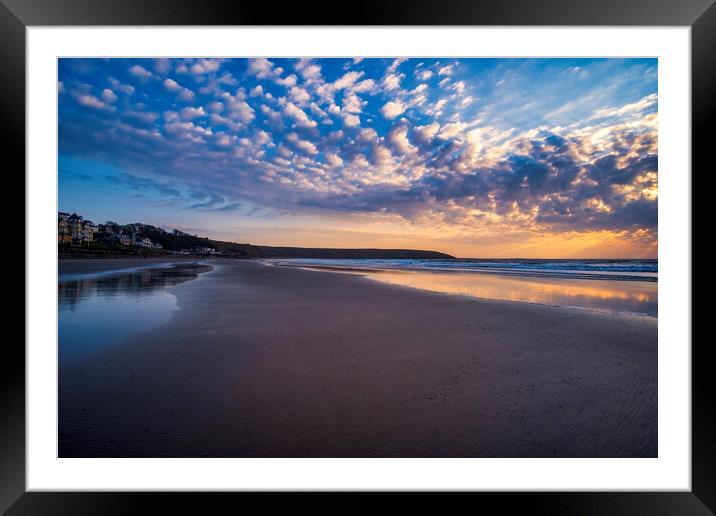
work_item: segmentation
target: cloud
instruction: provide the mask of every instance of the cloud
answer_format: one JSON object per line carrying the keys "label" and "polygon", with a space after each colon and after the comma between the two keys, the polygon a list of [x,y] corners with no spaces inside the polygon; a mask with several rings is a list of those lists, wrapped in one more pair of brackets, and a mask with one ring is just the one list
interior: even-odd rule
{"label": "cloud", "polygon": [[375,87],[375,81],[372,79],[367,79],[362,81],[355,84],[350,90],[354,93],[370,93]]}
{"label": "cloud", "polygon": [[464,81],[459,81],[452,84],[451,87],[457,94],[463,94],[465,90],[466,86],[466,85]]}
{"label": "cloud", "polygon": [[391,165],[393,161],[393,157],[389,149],[382,145],[376,145],[373,149],[373,160],[375,164],[379,167],[385,168]]}
{"label": "cloud", "polygon": [[161,74],[165,74],[169,72],[172,68],[172,63],[170,59],[164,58],[160,58],[155,60],[154,69],[156,73]]}
{"label": "cloud", "polygon": [[301,67],[300,70],[301,75],[306,82],[310,83],[320,79],[321,73],[321,66],[314,64],[305,64],[305,66]]}
{"label": "cloud", "polygon": [[136,89],[132,86],[123,84],[119,81],[109,76],[109,81],[112,87],[116,91],[118,91],[128,95],[132,95]]}
{"label": "cloud", "polygon": [[364,72],[350,71],[345,74],[333,83],[333,87],[336,91],[344,89],[349,88],[359,79],[364,75]]}
{"label": "cloud", "polygon": [[224,92],[221,97],[227,114],[232,120],[243,124],[247,124],[253,121],[255,117],[255,110],[239,95],[234,96],[228,93]]}
{"label": "cloud", "polygon": [[325,155],[325,161],[330,167],[334,168],[342,166],[344,162],[341,157],[336,154],[328,151]]}
{"label": "cloud", "polygon": [[197,75],[205,74],[214,72],[218,71],[221,65],[221,60],[217,59],[198,59],[190,68],[191,73]]}
{"label": "cloud", "polygon": [[445,140],[450,139],[454,137],[458,134],[466,127],[464,123],[458,122],[446,124],[442,127],[437,135],[439,139],[440,138]]}
{"label": "cloud", "polygon": [[371,128],[365,128],[360,130],[359,136],[359,140],[365,142],[375,142],[378,138],[378,134],[375,129]]}
{"label": "cloud", "polygon": [[223,85],[235,86],[239,84],[239,82],[231,73],[227,72],[223,74],[218,78],[218,82]]}
{"label": "cloud", "polygon": [[276,84],[278,84],[289,88],[295,86],[297,83],[297,79],[296,75],[292,74],[284,78],[279,78],[275,80]]}
{"label": "cloud", "polygon": [[307,114],[300,108],[291,102],[288,102],[284,107],[283,114],[293,119],[298,127],[307,128],[311,128],[316,127],[317,123],[309,118]]}
{"label": "cloud", "polygon": [[406,111],[406,106],[402,102],[398,100],[399,101],[389,101],[380,109],[386,119],[393,119],[400,115]]}
{"label": "cloud", "polygon": [[215,206],[224,204],[226,202],[225,198],[215,193],[211,193],[207,195],[201,195],[201,198],[206,200],[200,202],[187,207],[190,209],[203,209],[215,207]]}
{"label": "cloud", "polygon": [[194,108],[196,107],[184,107],[180,112],[180,117],[185,120],[189,120],[200,117],[204,117],[207,114],[202,107]]}
{"label": "cloud", "polygon": [[294,86],[290,89],[289,96],[293,102],[299,105],[306,105],[311,98],[310,94],[304,89],[299,87]]}
{"label": "cloud", "polygon": [[329,115],[314,102],[310,104],[310,108],[313,113],[321,118],[327,118]]}
{"label": "cloud", "polygon": [[168,91],[176,93],[178,99],[184,101],[189,102],[193,100],[195,96],[194,92],[188,89],[183,87],[173,79],[168,78],[163,81],[164,86]]}
{"label": "cloud", "polygon": [[141,79],[148,79],[154,77],[153,74],[140,65],[133,65],[127,70],[130,74]]}
{"label": "cloud", "polygon": [[108,103],[112,103],[116,102],[118,98],[111,89],[104,89],[102,93],[102,99],[103,101]]}
{"label": "cloud", "polygon": [[343,113],[342,115],[344,126],[351,128],[356,127],[360,125],[360,117],[356,115],[348,113]]}
{"label": "cloud", "polygon": [[437,72],[439,76],[452,76],[454,71],[453,66],[454,65],[449,65],[441,67],[440,67]]}
{"label": "cloud", "polygon": [[[67,92],[59,96],[59,139],[61,155],[95,160],[132,173],[132,178],[117,179],[117,188],[144,189],[182,209],[232,213],[251,203],[270,209],[278,207],[299,214],[329,213],[336,217],[384,220],[413,229],[420,227],[459,239],[571,232],[607,231],[648,242],[657,239],[658,173],[658,99],[650,68],[624,60],[598,60],[584,65],[589,77],[568,72],[560,60],[548,60],[556,70],[545,67],[529,72],[538,60],[504,60],[492,68],[485,63],[471,71],[472,60],[459,60],[459,66],[425,58],[417,66],[413,60],[329,60],[287,59],[227,60],[218,67],[196,59],[92,61],[92,74],[60,61],[58,86]],[[159,80],[132,81],[134,86],[116,80],[134,66],[141,66]],[[546,117],[571,102],[574,107],[560,113],[559,126]],[[398,76],[397,86],[386,93],[385,79]],[[439,79],[447,79],[443,89],[436,88]],[[184,86],[199,83],[195,92]]]}
{"label": "cloud", "polygon": [[387,140],[398,153],[407,156],[415,155],[419,150],[411,144],[407,137],[408,131],[408,126],[400,126],[393,129],[388,135]]}
{"label": "cloud", "polygon": [[391,73],[395,72],[400,65],[408,60],[407,58],[397,58],[392,61],[391,65],[387,68],[387,73]]}
{"label": "cloud", "polygon": [[318,152],[317,147],[312,142],[305,140],[300,139],[296,133],[291,133],[287,136],[286,141],[290,142],[295,148],[308,154],[317,154]]}
{"label": "cloud", "polygon": [[126,110],[121,113],[122,117],[128,118],[146,125],[152,124],[159,118],[159,114],[155,112],[149,112],[133,110]]}
{"label": "cloud", "polygon": [[89,94],[76,93],[75,96],[77,103],[82,106],[91,108],[99,110],[114,110],[115,108],[104,102],[93,95]]}
{"label": "cloud", "polygon": [[213,131],[209,128],[197,125],[191,122],[182,122],[172,121],[164,124],[163,129],[168,134],[183,139],[187,139],[198,143],[206,141],[202,137],[208,137],[213,135]]}
{"label": "cloud", "polygon": [[429,103],[425,104],[422,108],[425,114],[433,118],[442,119],[445,114],[445,110],[449,99],[441,98],[433,103]]}
{"label": "cloud", "polygon": [[172,79],[168,78],[163,81],[164,86],[167,90],[172,91],[180,91],[182,88],[177,82]]}
{"label": "cloud", "polygon": [[639,101],[627,104],[618,108],[603,108],[597,111],[590,119],[594,119],[612,117],[618,117],[628,115],[638,114],[647,109],[655,105],[658,101],[658,97],[656,93],[653,93],[640,99]]}
{"label": "cloud", "polygon": [[215,207],[209,208],[204,211],[223,212],[234,212],[239,210],[243,207],[242,203],[238,202],[234,202],[232,203],[228,203],[222,206]]}
{"label": "cloud", "polygon": [[400,88],[400,84],[401,80],[405,77],[403,74],[389,74],[384,77],[382,82],[383,86],[386,91],[390,91],[395,90]]}
{"label": "cloud", "polygon": [[440,124],[434,121],[433,123],[425,125],[415,127],[415,133],[418,139],[422,141],[428,141],[434,137],[437,133],[440,128]]}
{"label": "cloud", "polygon": [[254,59],[249,59],[248,66],[248,73],[254,75],[259,79],[269,79],[280,76],[283,70],[280,67],[278,70],[274,68],[274,64],[266,58],[256,58]]}
{"label": "cloud", "polygon": [[343,104],[342,111],[350,113],[361,113],[363,104],[358,96],[354,94],[350,94],[343,97]]}
{"label": "cloud", "polygon": [[433,75],[433,71],[429,70],[421,70],[417,71],[416,76],[419,80],[425,81],[430,79]]}

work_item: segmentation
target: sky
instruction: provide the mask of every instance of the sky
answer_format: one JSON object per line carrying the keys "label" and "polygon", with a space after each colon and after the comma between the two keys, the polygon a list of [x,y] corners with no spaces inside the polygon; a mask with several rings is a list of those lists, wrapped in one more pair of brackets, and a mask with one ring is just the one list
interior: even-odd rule
{"label": "sky", "polygon": [[436,250],[464,257],[600,258],[653,258],[657,257],[658,104],[657,59],[276,58],[62,59],[58,61],[59,210],[78,213],[94,221],[141,222],[229,241],[282,246],[407,248]]}

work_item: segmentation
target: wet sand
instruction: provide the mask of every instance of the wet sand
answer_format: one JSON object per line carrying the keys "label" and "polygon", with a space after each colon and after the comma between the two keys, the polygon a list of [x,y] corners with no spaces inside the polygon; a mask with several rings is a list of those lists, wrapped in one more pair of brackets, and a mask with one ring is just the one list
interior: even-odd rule
{"label": "wet sand", "polygon": [[190,262],[196,262],[202,259],[197,257],[169,256],[167,257],[141,258],[126,258],[80,259],[63,259],[58,261],[58,272],[60,276],[68,275],[100,273],[118,270],[159,266],[173,263]]}
{"label": "wet sand", "polygon": [[653,457],[657,455],[657,319],[612,315],[529,304],[473,299],[384,284],[355,275],[270,266],[248,261],[217,262],[216,270],[167,289],[176,296],[179,307],[168,323],[60,368],[59,403],[59,455],[91,457],[575,457]]}

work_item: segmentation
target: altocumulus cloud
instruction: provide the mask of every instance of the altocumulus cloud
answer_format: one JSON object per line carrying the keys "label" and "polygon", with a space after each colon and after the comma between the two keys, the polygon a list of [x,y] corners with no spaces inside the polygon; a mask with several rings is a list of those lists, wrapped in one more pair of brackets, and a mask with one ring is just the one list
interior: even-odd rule
{"label": "altocumulus cloud", "polygon": [[126,172],[113,181],[133,190],[150,188],[192,210],[235,213],[245,206],[394,217],[410,222],[450,224],[463,229],[464,234],[481,234],[487,228],[558,233],[568,231],[616,231],[656,241],[658,163],[656,61],[647,59],[608,60],[520,59],[159,59],[59,60],[60,155],[95,160]]}

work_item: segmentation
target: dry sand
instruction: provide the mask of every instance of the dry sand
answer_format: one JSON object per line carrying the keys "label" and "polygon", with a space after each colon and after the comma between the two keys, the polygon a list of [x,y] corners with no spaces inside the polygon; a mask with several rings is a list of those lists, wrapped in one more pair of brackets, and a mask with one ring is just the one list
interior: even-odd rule
{"label": "dry sand", "polygon": [[284,457],[651,457],[657,456],[657,327],[655,319],[611,315],[528,304],[470,299],[381,284],[355,275],[277,267],[246,261],[221,263],[214,271],[169,289],[178,299],[179,308],[169,323],[60,370],[59,456]]}

